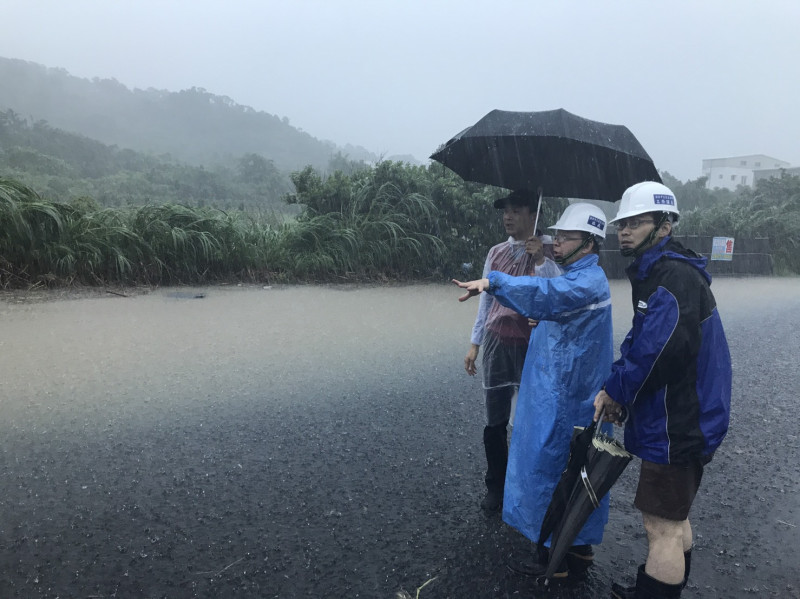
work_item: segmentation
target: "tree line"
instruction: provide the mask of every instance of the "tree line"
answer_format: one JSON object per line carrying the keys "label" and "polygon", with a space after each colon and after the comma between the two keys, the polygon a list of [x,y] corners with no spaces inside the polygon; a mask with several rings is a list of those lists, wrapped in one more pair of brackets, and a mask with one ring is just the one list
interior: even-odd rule
{"label": "tree line", "polygon": [[[85,196],[64,202],[45,198],[29,186],[11,178],[0,178],[0,288],[46,285],[160,285],[237,281],[267,283],[446,280],[454,276],[470,278],[479,276],[487,249],[505,237],[498,212],[491,204],[504,190],[466,182],[441,165],[417,166],[387,161],[371,166],[354,164],[348,173],[340,170],[326,176],[310,166],[291,175],[294,191],[283,196],[285,204],[299,208],[297,215],[288,219],[272,213],[172,203],[109,207]],[[777,272],[800,274],[800,262],[796,250],[800,237],[800,178],[788,176],[759,182],[755,189],[743,188],[731,196],[704,189],[704,179],[682,183],[665,174],[664,179],[675,191],[681,210],[680,235],[769,236],[774,252]],[[564,199],[546,199],[540,221],[545,225],[554,222],[567,203]]]}

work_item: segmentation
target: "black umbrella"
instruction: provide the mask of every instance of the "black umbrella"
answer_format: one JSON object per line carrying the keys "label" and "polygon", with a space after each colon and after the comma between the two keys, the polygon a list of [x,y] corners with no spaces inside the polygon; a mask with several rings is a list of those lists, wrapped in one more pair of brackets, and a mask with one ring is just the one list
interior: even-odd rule
{"label": "black umbrella", "polygon": [[558,525],[564,513],[581,470],[586,460],[587,453],[595,433],[597,423],[593,422],[589,427],[574,427],[567,464],[555,489],[550,503],[543,519],[537,544],[540,554],[540,558],[546,559],[545,543]]}
{"label": "black umbrella", "polygon": [[[621,444],[601,431],[594,423],[584,431],[592,430],[591,442],[583,455],[582,464],[580,454],[573,460],[571,454],[569,467],[573,468],[569,477],[565,471],[550,504],[562,501],[564,489],[559,490],[562,481],[565,485],[571,484],[568,500],[564,503],[558,503],[553,509],[560,511],[560,517],[553,530],[545,578],[550,579],[567,553],[573,542],[593,511],[597,508],[601,499],[606,495],[630,462],[633,456],[625,450]],[[585,443],[582,431],[573,436],[573,442],[578,439]],[[603,420],[602,412],[599,421]]]}
{"label": "black umbrella", "polygon": [[626,187],[645,180],[662,182],[651,159],[627,127],[589,120],[560,109],[539,112],[517,112],[493,110],[472,126],[459,133],[436,151],[431,158],[443,164],[467,180],[515,190],[539,190],[544,196],[603,200],[613,202],[620,199]]}

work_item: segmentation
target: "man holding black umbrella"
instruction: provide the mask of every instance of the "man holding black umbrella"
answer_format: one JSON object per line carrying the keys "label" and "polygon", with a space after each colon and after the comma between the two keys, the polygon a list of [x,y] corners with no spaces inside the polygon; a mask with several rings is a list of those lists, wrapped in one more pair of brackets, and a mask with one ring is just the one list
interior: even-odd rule
{"label": "man holding black umbrella", "polygon": [[[502,519],[535,543],[539,538],[543,520],[568,459],[574,426],[584,426],[591,422],[596,389],[606,377],[613,359],[613,338],[610,290],[605,274],[598,264],[599,245],[605,236],[606,219],[601,208],[585,203],[569,205],[554,226],[554,255],[566,272],[555,278],[515,277],[494,270],[481,280],[454,283],[468,292],[458,299],[462,301],[486,291],[497,301],[527,317],[541,321],[532,333],[522,376],[510,449]],[[591,545],[600,543],[608,516],[608,498],[606,494],[574,539],[574,545],[552,578],[565,578],[572,572],[585,570],[592,559]],[[547,552],[532,551],[523,556],[513,556],[508,565],[517,572],[542,577],[547,571]]]}
{"label": "man holding black umbrella", "polygon": [[607,420],[625,421],[625,449],[643,460],[634,505],[641,511],[649,545],[646,563],[639,568],[635,586],[629,587],[613,584],[612,595],[619,599],[679,598],[688,578],[691,557],[692,533],[688,515],[706,465],[727,434],[731,393],[731,364],[729,351],[703,258],[672,239],[672,229],[679,216],[675,195],[666,186],[653,182],[642,182],[625,190],[615,220],[622,254],[635,258],[627,270],[632,286],[633,326],[621,348],[621,356],[595,399],[595,421],[605,408]]}
{"label": "man holding black umbrella", "polygon": [[[497,511],[502,504],[508,456],[507,428],[511,414],[512,398],[519,385],[531,330],[528,319],[495,301],[490,295],[482,295],[472,332],[470,347],[464,359],[465,370],[471,377],[477,373],[477,361],[479,352],[483,347],[482,364],[486,417],[483,437],[487,466],[485,481],[487,490],[480,507],[487,512]],[[513,276],[534,275],[549,277],[560,276],[561,270],[553,261],[544,257],[540,243],[527,253],[526,241],[533,236],[538,197],[526,191],[514,191],[508,196],[494,201],[494,208],[503,211],[503,223],[509,240],[491,247],[485,262],[483,276],[496,269]]]}

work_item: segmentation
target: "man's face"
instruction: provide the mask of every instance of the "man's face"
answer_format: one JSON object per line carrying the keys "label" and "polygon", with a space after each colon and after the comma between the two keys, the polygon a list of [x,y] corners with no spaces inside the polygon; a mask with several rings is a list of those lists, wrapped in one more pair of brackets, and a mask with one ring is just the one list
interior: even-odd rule
{"label": "man's face", "polygon": [[655,221],[652,214],[643,214],[616,221],[617,233],[619,244],[621,250],[628,249],[632,250],[637,247],[650,235],[655,226]]}
{"label": "man's face", "polygon": [[[566,261],[562,262],[562,259],[570,254],[580,247],[584,240],[584,234],[580,231],[574,231],[558,230],[553,237],[553,254],[556,261],[563,265],[567,265],[572,263],[584,256],[587,252],[577,252]],[[591,245],[586,246],[591,248]]]}
{"label": "man's face", "polygon": [[503,214],[503,223],[507,234],[517,240],[522,241],[526,240],[532,233],[534,217],[528,206],[522,206],[511,204],[506,204]]}

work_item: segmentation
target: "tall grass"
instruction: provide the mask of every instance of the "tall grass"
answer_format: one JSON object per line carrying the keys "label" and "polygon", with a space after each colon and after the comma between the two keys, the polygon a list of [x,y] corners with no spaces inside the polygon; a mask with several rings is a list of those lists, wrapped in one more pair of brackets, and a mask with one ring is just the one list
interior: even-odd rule
{"label": "tall grass", "polygon": [[147,206],[121,209],[101,208],[89,200],[65,205],[43,199],[30,188],[10,180],[0,178],[0,287],[79,284],[175,284],[230,280],[259,281],[319,281],[410,278],[430,276],[444,248],[442,242],[431,233],[437,212],[430,200],[419,194],[406,194],[387,182],[378,188],[368,182],[360,186],[338,212],[320,214],[312,211],[292,223],[282,223],[265,215],[177,205]]}
{"label": "tall grass", "polygon": [[300,278],[318,280],[331,280],[346,278],[371,279],[402,279],[430,276],[445,249],[441,240],[432,234],[437,211],[431,200],[417,193],[404,193],[394,185],[387,182],[376,188],[370,180],[351,192],[350,201],[344,203],[335,211],[320,213],[309,211],[284,233],[283,244],[285,269]]}
{"label": "tall grass", "polygon": [[14,181],[0,179],[0,230],[3,234],[0,238],[0,274],[11,280],[23,281],[28,277],[35,277],[45,273],[51,273],[62,249],[60,242],[64,230],[66,207],[43,200],[36,192]]}
{"label": "tall grass", "polygon": [[268,248],[277,238],[270,225],[244,213],[228,214],[218,210],[174,205],[152,206],[124,209],[101,209],[90,202],[70,205],[46,201],[32,190],[13,181],[0,178],[0,285],[7,286],[80,283],[87,284],[122,283],[170,284],[236,278],[252,278],[269,268],[263,261],[276,253]]}
{"label": "tall grass", "polygon": [[[219,281],[296,282],[416,280],[432,278],[443,281],[463,269],[465,276],[479,276],[481,263],[489,247],[504,237],[498,212],[490,206],[498,191],[463,182],[447,174],[438,175],[432,170],[389,163],[366,171],[323,179],[311,171],[302,171],[294,181],[299,193],[289,199],[305,207],[295,221],[283,222],[267,215],[173,204],[116,209],[99,207],[93,200],[82,199],[69,204],[51,202],[18,182],[0,177],[0,287],[81,284],[183,284]],[[763,183],[751,194],[724,204],[683,212],[680,233],[770,237],[777,272],[800,273],[800,177],[787,177]],[[548,200],[543,208],[542,223],[554,222],[561,206]]]}

